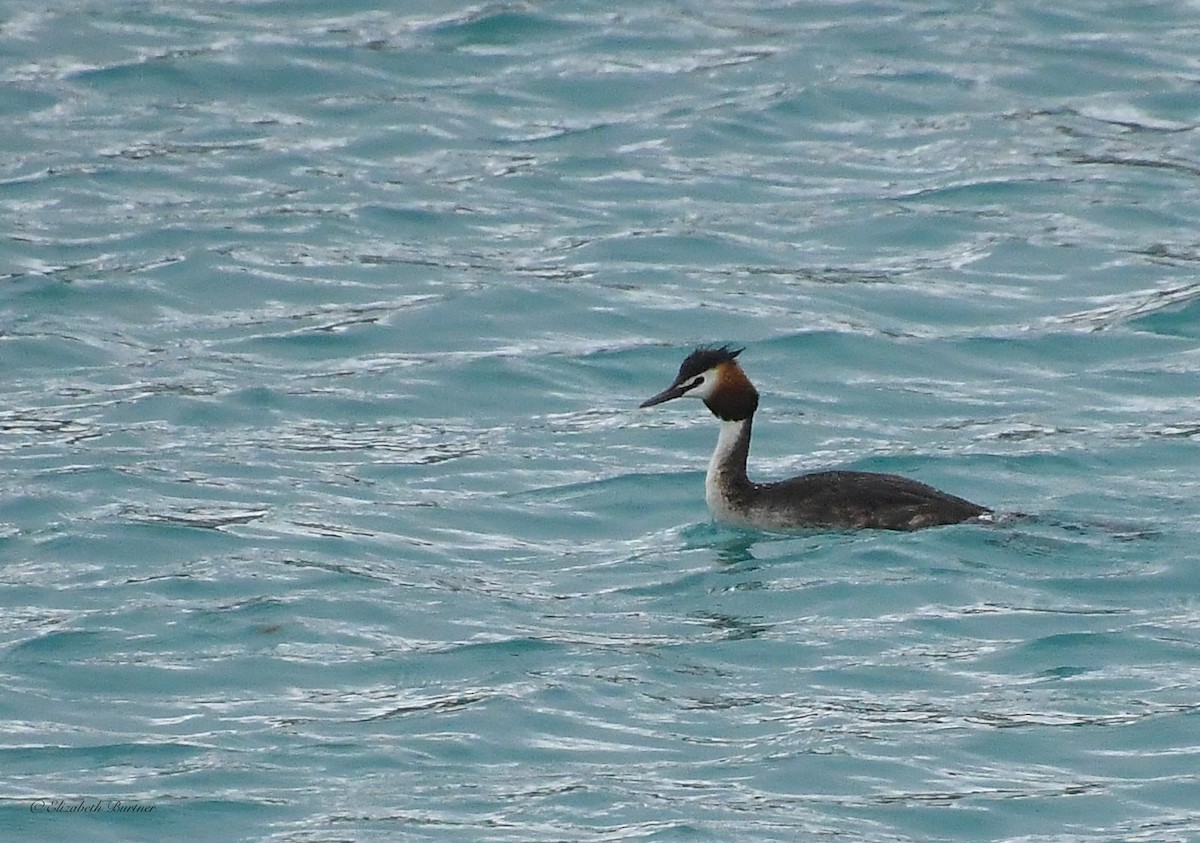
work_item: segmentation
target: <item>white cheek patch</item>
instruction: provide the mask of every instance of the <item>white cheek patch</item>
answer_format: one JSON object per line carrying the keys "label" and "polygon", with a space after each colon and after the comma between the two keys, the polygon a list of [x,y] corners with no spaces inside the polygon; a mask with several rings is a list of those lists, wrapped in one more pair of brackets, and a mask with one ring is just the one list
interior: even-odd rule
{"label": "white cheek patch", "polygon": [[718,375],[717,370],[713,369],[703,373],[703,381],[697,386],[688,392],[696,398],[707,399],[711,397],[715,391],[718,381]]}

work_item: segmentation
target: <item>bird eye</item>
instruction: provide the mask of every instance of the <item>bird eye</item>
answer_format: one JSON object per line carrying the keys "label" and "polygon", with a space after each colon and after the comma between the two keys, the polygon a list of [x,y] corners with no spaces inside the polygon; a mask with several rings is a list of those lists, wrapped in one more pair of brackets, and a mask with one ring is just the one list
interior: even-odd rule
{"label": "bird eye", "polygon": [[704,379],[703,375],[696,377],[689,385],[687,388],[689,390],[693,389],[699,386],[704,383]]}

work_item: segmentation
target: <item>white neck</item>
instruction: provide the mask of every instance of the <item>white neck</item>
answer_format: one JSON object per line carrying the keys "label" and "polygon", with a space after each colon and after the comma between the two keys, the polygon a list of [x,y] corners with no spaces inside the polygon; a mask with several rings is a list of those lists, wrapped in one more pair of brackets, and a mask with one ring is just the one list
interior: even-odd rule
{"label": "white neck", "polygon": [[750,419],[733,421],[721,420],[719,437],[709,465],[705,480],[706,502],[714,517],[721,521],[737,520],[732,510],[733,504],[730,493],[737,485],[746,483],[746,451],[741,449],[749,432]]}

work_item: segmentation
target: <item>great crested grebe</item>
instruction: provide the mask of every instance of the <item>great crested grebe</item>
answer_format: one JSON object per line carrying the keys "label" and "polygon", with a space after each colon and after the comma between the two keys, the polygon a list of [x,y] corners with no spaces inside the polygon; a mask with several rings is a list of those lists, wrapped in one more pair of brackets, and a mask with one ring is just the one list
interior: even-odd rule
{"label": "great crested grebe", "polygon": [[671,386],[639,405],[644,409],[683,396],[699,397],[720,421],[720,434],[705,477],[706,501],[716,521],[771,530],[807,528],[869,528],[903,530],[958,523],[989,514],[992,510],[911,479],[891,474],[855,471],[819,471],[768,484],[749,481],[746,469],[753,417],[758,405],[758,392],[735,359],[744,349],[701,346],[687,356]]}

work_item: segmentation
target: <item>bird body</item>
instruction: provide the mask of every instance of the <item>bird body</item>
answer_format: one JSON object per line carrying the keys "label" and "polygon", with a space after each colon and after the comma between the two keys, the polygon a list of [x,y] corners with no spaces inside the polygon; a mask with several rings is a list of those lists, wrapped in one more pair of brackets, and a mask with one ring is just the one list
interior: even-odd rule
{"label": "bird body", "polygon": [[854,471],[819,471],[772,483],[755,483],[748,478],[747,465],[753,417],[758,405],[758,392],[735,359],[743,349],[731,350],[727,347],[700,347],[685,359],[674,382],[668,388],[639,405],[645,408],[683,396],[699,397],[720,421],[720,434],[705,477],[705,500],[716,521],[771,530],[808,528],[916,530],[924,527],[962,522],[988,514],[991,510],[920,482],[894,474]]}

